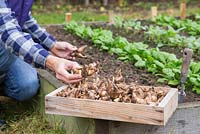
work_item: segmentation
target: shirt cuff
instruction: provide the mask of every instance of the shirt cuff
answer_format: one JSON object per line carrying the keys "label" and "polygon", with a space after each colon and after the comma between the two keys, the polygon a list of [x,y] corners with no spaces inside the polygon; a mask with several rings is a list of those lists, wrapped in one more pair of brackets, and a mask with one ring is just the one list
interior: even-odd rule
{"label": "shirt cuff", "polygon": [[50,50],[56,42],[56,39],[54,38],[50,35],[49,34],[48,38],[47,38],[43,41],[43,45],[44,43],[46,48],[47,47],[48,50]]}
{"label": "shirt cuff", "polygon": [[50,53],[47,51],[43,49],[43,50],[38,51],[40,52],[36,52],[39,53],[35,55],[37,55],[35,58],[35,63],[37,67],[40,66],[38,67],[46,68],[46,61],[47,57]]}

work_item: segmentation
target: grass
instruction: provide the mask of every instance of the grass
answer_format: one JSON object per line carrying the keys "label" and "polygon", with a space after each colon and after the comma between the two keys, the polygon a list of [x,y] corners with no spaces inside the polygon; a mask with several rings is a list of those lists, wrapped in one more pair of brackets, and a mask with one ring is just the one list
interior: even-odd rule
{"label": "grass", "polygon": [[[44,13],[46,12],[41,13],[33,12],[33,16],[35,17],[39,24],[63,24],[65,21],[65,12],[61,11],[56,13],[55,12],[49,13],[51,12]],[[72,15],[72,20],[79,21],[108,21],[108,16],[105,12],[103,13],[99,13],[84,11],[82,12],[73,12]],[[142,10],[139,10],[131,12],[127,12],[117,13],[115,14],[118,15],[124,18],[128,18],[143,19],[149,18],[151,17],[151,13],[150,10],[146,9]],[[174,13],[173,16],[179,16],[179,8],[171,8],[164,10],[158,8],[158,14],[171,15],[170,10],[173,10]],[[188,7],[187,11],[187,15],[190,15],[198,13],[200,14],[200,9],[197,7]]]}
{"label": "grass", "polygon": [[65,130],[60,129],[56,128],[54,128],[50,127],[49,123],[43,116],[38,113],[33,113],[29,112],[27,113],[22,114],[18,117],[20,117],[20,119],[16,121],[11,121],[11,119],[8,123],[9,127],[5,130],[1,132],[3,133],[21,134],[64,134],[66,133]]}
{"label": "grass", "polygon": [[78,21],[107,21],[108,19],[108,17],[106,13],[98,14],[97,14],[90,12],[75,12],[72,17],[73,20]]}
{"label": "grass", "polygon": [[[61,24],[65,22],[65,13],[45,13],[37,14],[39,13],[34,13],[33,15],[40,25],[41,24]],[[102,13],[103,14],[97,14],[90,12],[74,12],[72,15],[72,20],[79,21],[107,21],[108,19],[107,15]]]}
{"label": "grass", "polygon": [[59,125],[60,124],[56,124],[55,127],[49,127],[51,126],[44,115],[44,113],[41,113],[39,109],[38,108],[38,103],[36,99],[32,99],[31,101],[25,102],[17,102],[13,100],[3,97],[0,96],[0,100],[2,105],[3,105],[3,111],[1,111],[0,115],[0,119],[2,119],[6,120],[7,124],[7,125],[0,128],[0,134],[66,134],[66,131],[58,127]]}
{"label": "grass", "polygon": [[63,14],[51,13],[44,13],[40,14],[33,14],[33,15],[40,25],[41,24],[62,24],[65,20],[64,15]]}

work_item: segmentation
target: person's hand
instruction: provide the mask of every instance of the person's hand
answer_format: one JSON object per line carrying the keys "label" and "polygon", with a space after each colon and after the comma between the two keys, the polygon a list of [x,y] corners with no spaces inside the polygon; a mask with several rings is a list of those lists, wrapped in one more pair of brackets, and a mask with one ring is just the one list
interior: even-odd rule
{"label": "person's hand", "polygon": [[56,42],[53,46],[50,51],[56,56],[62,58],[69,59],[73,59],[72,55],[71,57],[72,52],[76,51],[77,49],[78,48],[74,46],[67,42]]}
{"label": "person's hand", "polygon": [[56,75],[56,78],[64,82],[69,84],[72,83],[76,83],[82,80],[82,76],[79,74],[70,74],[68,71],[75,68],[81,68],[81,66],[76,62],[71,61],[61,58],[56,57],[51,55],[49,55],[46,60],[46,66],[50,69],[54,71],[55,71]]}

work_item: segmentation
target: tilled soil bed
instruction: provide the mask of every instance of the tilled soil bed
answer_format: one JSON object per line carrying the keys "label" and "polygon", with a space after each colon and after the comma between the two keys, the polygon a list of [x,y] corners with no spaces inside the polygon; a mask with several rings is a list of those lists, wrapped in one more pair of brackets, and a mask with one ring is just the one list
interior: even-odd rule
{"label": "tilled soil bed", "polygon": [[[135,83],[139,85],[158,86],[167,86],[166,84],[162,84],[158,83],[157,82],[158,77],[152,74],[147,72],[147,70],[143,69],[139,69],[135,67],[134,67],[132,63],[126,63],[122,61],[118,60],[116,55],[112,55],[107,52],[103,51],[101,51],[96,47],[89,41],[85,41],[74,35],[64,30],[64,27],[60,25],[54,25],[50,26],[47,26],[46,29],[49,33],[53,35],[57,40],[62,41],[66,41],[70,43],[79,47],[84,45],[88,45],[88,46],[85,50],[85,54],[88,58],[80,58],[75,60],[80,64],[89,64],[93,62],[99,62],[99,75],[103,77],[109,77],[115,74],[116,70],[120,69],[122,70],[122,74],[125,79],[126,83]],[[200,101],[200,96],[188,91],[188,94],[185,100],[186,102],[199,101]]]}

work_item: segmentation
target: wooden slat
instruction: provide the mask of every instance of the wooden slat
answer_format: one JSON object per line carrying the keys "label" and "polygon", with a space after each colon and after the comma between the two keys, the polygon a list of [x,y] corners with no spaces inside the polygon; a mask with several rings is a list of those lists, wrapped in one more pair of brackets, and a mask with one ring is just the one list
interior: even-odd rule
{"label": "wooden slat", "polygon": [[137,105],[125,103],[109,102],[98,101],[86,100],[73,99],[51,96],[53,97],[46,97],[46,112],[50,114],[54,114],[65,115],[83,117],[94,118],[103,119],[114,120],[131,122],[144,123],[162,125],[164,120],[163,116],[163,108],[146,106],[142,105]]}
{"label": "wooden slat", "polygon": [[64,86],[63,86],[55,90],[47,95],[46,94],[46,98],[47,96],[51,97],[52,96],[56,96],[57,93],[65,89],[66,87],[67,89],[67,85],[66,85]]}
{"label": "wooden slat", "polygon": [[[176,91],[178,91],[170,89],[170,90],[167,95],[161,103],[161,106],[153,106],[138,104],[129,103],[115,102],[111,102],[105,101],[84,99],[70,98],[61,97],[55,96],[56,93],[62,90],[67,87],[64,86],[56,90],[45,97],[46,113],[73,116],[92,118],[100,119],[113,120],[119,121],[132,122],[146,124],[160,125],[164,125],[176,108],[177,105],[174,105],[178,95]],[[173,110],[169,112],[168,110]]]}
{"label": "wooden slat", "polygon": [[[171,89],[170,91],[164,100],[166,103],[165,107],[164,108],[164,124],[166,124],[169,119],[172,115],[176,109],[178,105],[178,89]],[[168,98],[168,102],[167,100]]]}
{"label": "wooden slat", "polygon": [[170,99],[171,98],[175,95],[178,94],[178,89],[175,88],[171,88],[168,93],[164,98],[159,105],[159,107],[165,107],[168,103]]}

